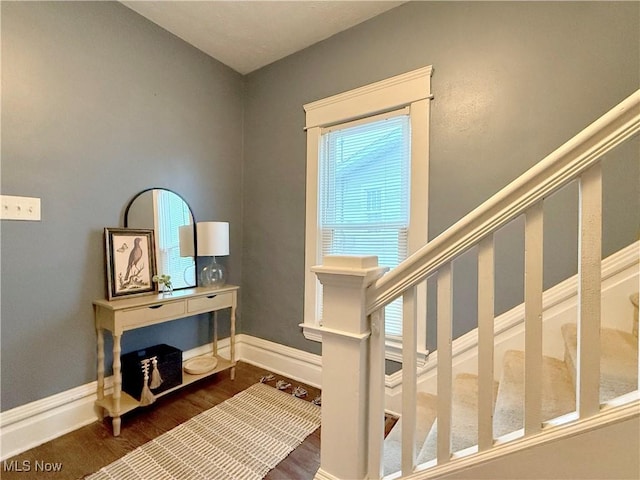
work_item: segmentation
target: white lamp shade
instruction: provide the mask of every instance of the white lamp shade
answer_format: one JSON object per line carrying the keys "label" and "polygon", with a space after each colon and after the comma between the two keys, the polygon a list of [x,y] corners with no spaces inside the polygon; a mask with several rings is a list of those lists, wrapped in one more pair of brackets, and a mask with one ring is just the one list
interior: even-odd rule
{"label": "white lamp shade", "polygon": [[194,229],[192,224],[187,225],[179,226],[179,239],[180,257],[195,257],[194,244]]}
{"label": "white lamp shade", "polygon": [[229,255],[229,222],[199,222],[196,224],[197,240],[197,246],[198,256],[220,256]]}

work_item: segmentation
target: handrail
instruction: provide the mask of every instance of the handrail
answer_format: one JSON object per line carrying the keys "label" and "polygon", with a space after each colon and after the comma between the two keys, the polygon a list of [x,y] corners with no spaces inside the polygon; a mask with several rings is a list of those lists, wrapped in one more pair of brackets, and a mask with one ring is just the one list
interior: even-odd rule
{"label": "handrail", "polygon": [[602,156],[633,135],[640,131],[640,90],[638,90],[518,178],[417,251],[399,265],[368,288],[366,300],[366,314],[369,315],[393,301],[410,288],[421,282],[440,268],[525,211],[530,207],[567,184],[597,162]]}

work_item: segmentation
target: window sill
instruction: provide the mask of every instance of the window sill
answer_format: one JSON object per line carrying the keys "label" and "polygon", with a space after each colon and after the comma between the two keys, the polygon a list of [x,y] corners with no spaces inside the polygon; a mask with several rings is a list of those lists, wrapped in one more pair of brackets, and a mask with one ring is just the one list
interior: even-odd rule
{"label": "window sill", "polygon": [[[386,342],[385,356],[386,360],[402,363],[402,342],[395,338],[387,338],[385,344]],[[308,340],[314,341],[322,343],[322,334],[318,327],[305,324],[301,324],[304,337]],[[426,364],[429,355],[429,351],[425,349],[420,349],[417,353],[417,366],[422,367]]]}

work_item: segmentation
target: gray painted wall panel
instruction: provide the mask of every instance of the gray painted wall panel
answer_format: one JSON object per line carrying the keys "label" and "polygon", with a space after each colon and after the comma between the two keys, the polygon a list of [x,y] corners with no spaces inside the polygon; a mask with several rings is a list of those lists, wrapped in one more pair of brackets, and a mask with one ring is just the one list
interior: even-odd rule
{"label": "gray painted wall panel", "polygon": [[[179,192],[190,204],[197,220],[225,220],[231,223],[231,256],[227,258],[232,282],[241,283],[241,205],[242,127],[244,82],[243,77],[116,2],[2,2],[2,194],[40,197],[42,201],[42,222],[2,222],[2,339],[2,410],[14,407],[96,380],[95,334],[91,301],[105,295],[103,227],[123,226],[124,207],[138,191],[158,185]],[[209,339],[208,322],[195,318],[125,336],[123,352],[163,342],[185,349],[202,344]]]}

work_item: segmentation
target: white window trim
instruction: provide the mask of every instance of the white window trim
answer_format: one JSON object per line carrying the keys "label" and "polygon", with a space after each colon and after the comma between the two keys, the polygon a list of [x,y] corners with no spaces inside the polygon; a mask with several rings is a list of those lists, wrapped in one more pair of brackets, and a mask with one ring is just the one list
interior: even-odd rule
{"label": "white window trim", "polygon": [[[319,283],[311,268],[319,263],[319,246],[317,241],[318,221],[318,164],[321,130],[329,126],[367,117],[404,107],[409,107],[411,122],[411,172],[410,201],[411,217],[408,240],[409,255],[428,242],[429,128],[432,66],[428,66],[416,70],[304,105],[306,116],[307,148],[305,253],[305,289],[303,335],[308,339],[321,342],[316,294]],[[420,341],[418,346],[418,359],[422,362],[426,361],[426,321],[419,321],[417,334]],[[388,337],[386,359],[402,361],[401,343],[396,339]],[[426,281],[418,286],[417,296],[418,300],[417,311],[418,319],[426,319]]]}

